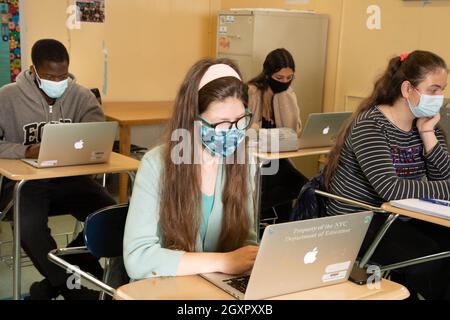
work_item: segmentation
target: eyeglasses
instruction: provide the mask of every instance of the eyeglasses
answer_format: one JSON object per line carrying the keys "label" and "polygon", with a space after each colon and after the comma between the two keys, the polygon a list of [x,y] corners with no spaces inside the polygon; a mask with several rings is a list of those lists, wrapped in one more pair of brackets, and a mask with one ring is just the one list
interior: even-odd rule
{"label": "eyeglasses", "polygon": [[224,134],[224,131],[231,129],[233,126],[239,130],[243,130],[247,129],[251,122],[253,114],[252,114],[250,110],[246,109],[245,108],[246,114],[241,117],[235,121],[231,122],[229,121],[225,121],[213,124],[210,123],[200,116],[198,118],[205,124],[210,128],[214,129],[216,134]]}

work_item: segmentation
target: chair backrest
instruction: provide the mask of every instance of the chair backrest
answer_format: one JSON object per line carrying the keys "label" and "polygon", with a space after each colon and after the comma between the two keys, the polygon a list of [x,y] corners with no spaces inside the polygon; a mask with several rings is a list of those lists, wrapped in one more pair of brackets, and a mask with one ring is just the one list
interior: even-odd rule
{"label": "chair backrest", "polygon": [[98,101],[100,105],[102,105],[102,101],[100,92],[98,88],[94,88],[90,89],[93,94],[94,94]]}
{"label": "chair backrest", "polygon": [[116,205],[101,209],[89,215],[85,221],[84,238],[86,246],[93,256],[108,258],[123,256],[123,240],[125,225],[128,209],[128,204]]}

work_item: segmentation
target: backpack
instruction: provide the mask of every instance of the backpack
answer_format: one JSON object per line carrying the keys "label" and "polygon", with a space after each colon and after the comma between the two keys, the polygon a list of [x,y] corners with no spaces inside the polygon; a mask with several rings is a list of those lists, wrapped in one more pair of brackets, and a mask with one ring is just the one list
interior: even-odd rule
{"label": "backpack", "polygon": [[320,190],[324,190],[324,178],[322,172],[315,176],[303,186],[297,198],[296,204],[292,212],[290,217],[290,221],[304,220],[318,218],[326,216],[326,203],[327,199],[323,197],[316,194],[315,191],[316,189]]}

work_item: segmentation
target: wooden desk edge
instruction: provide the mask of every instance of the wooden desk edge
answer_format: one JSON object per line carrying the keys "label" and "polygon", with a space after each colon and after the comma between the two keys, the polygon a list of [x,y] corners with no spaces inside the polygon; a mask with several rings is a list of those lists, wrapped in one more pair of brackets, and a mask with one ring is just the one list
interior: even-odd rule
{"label": "wooden desk edge", "polygon": [[403,209],[392,206],[389,202],[382,204],[381,208],[389,212],[399,214],[408,217],[424,221],[440,225],[447,227],[450,227],[450,220],[449,220],[442,218],[436,217],[418,212]]}
{"label": "wooden desk edge", "polygon": [[[12,172],[0,170],[0,174],[13,181],[26,180],[33,180],[57,178],[71,176],[92,175],[104,173],[117,173],[131,171],[135,171],[138,169],[140,162],[136,159],[113,152],[108,162],[99,164],[92,164],[68,166],[53,168],[44,168],[40,169],[34,168],[28,164],[24,163],[20,159],[10,160],[2,159],[8,161],[17,161],[21,165],[32,171],[30,173],[20,174],[15,174]],[[60,172],[48,174],[45,170],[56,170],[61,171],[66,170],[73,170],[71,171],[81,170],[82,172],[79,171],[74,174],[70,173],[68,174],[64,174]],[[126,165],[115,164],[114,161],[126,161]],[[42,176],[38,176],[39,173],[47,173],[47,175]],[[91,168],[95,166],[95,171]],[[112,164],[112,167],[107,167]]]}
{"label": "wooden desk edge", "polygon": [[273,160],[280,159],[293,158],[307,156],[311,156],[325,154],[329,153],[331,151],[331,147],[319,147],[321,148],[316,148],[302,149],[295,151],[276,153],[255,153],[255,157],[256,156],[261,159],[266,160]]}
{"label": "wooden desk edge", "polygon": [[[382,278],[381,286],[385,286],[379,289],[375,288],[371,289],[369,288],[365,291],[357,294],[350,300],[402,300],[408,298],[410,295],[409,291],[402,285]],[[186,281],[192,281],[195,277],[196,281],[202,281],[197,284],[205,285],[208,290],[217,290],[217,296],[206,296],[201,300],[223,300],[221,297],[228,299],[234,300],[231,296],[199,276],[185,276]],[[133,287],[133,283],[129,283],[118,288],[114,295],[114,299],[119,300],[136,300],[141,299],[158,300],[153,296],[133,298],[132,293],[129,295],[129,286]],[[163,277],[161,278],[153,278],[141,280],[134,283],[136,285],[150,288],[152,282],[158,282],[159,285],[167,279],[176,288],[175,281],[180,277]],[[287,298],[292,298],[299,294],[301,295],[309,290],[306,291],[293,293],[267,299],[268,300],[290,300]],[[173,300],[194,300],[196,299],[191,299],[187,296],[177,296],[176,291],[173,294]],[[348,290],[359,289],[359,285],[347,281]],[[312,295],[317,294],[318,290],[326,290],[331,287],[324,287],[322,288],[311,289],[312,292],[316,291]],[[314,299],[303,296],[296,300],[303,299],[312,300]],[[162,291],[167,290],[167,288],[163,288]],[[135,292],[138,288],[134,288]],[[343,284],[336,284],[338,286]]]}
{"label": "wooden desk edge", "polygon": [[141,119],[135,120],[133,119],[129,120],[119,119],[109,115],[105,114],[106,119],[109,121],[115,121],[119,123],[119,125],[124,126],[144,125],[148,125],[166,123],[169,119],[170,118],[164,117],[149,119]]}

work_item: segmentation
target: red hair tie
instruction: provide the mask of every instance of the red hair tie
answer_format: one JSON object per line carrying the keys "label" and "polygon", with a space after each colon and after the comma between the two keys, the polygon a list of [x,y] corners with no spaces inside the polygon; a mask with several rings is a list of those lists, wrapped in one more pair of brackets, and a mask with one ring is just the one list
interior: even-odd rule
{"label": "red hair tie", "polygon": [[401,62],[405,61],[408,57],[410,53],[408,52],[406,52],[400,55],[400,60]]}

